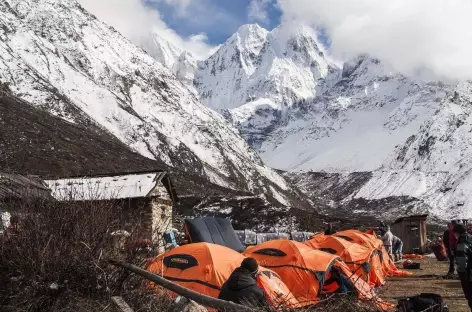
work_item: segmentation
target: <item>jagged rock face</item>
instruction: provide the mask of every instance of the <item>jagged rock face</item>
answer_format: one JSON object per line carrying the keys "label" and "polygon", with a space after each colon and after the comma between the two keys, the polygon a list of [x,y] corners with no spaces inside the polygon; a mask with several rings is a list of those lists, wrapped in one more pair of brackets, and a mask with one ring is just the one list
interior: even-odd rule
{"label": "jagged rock face", "polygon": [[284,176],[306,194],[321,213],[330,217],[348,221],[342,222],[357,222],[357,224],[371,224],[372,220],[379,219],[390,221],[395,221],[398,217],[406,215],[427,213],[431,208],[428,204],[417,198],[400,194],[383,196],[378,198],[365,198],[359,195],[360,191],[375,180],[374,174],[370,172],[336,173],[320,172],[308,172],[298,173],[284,172]]}
{"label": "jagged rock face", "polygon": [[166,165],[179,168],[226,187],[258,193],[264,192],[286,205],[290,204],[287,195],[290,191],[286,181],[272,170],[264,165],[258,156],[239,135],[237,130],[227,123],[223,117],[201,104],[197,99],[171,72],[142,50],[136,47],[111,28],[96,19],[73,0],[41,0],[33,1],[11,0],[0,0],[0,81],[9,82],[13,93],[38,107],[77,124],[94,124],[111,133],[130,148],[149,158],[161,160]]}
{"label": "jagged rock face", "polygon": [[194,81],[197,68],[197,61],[191,53],[173,44],[161,36],[154,30],[151,34],[152,39],[149,43],[142,46],[149,54],[173,73],[193,94],[198,95],[197,91],[194,87]]}
{"label": "jagged rock face", "polygon": [[316,44],[313,33],[307,28],[300,28],[298,33],[289,35],[283,25],[270,32],[256,25],[244,25],[220,47],[217,52],[204,62],[200,62],[195,84],[201,96],[202,101],[210,107],[218,111],[235,109],[253,101],[261,99],[269,100],[277,104],[277,108],[283,110],[289,107],[299,99],[315,96],[318,79],[326,76],[330,70],[330,66]]}
{"label": "jagged rock face", "polygon": [[290,25],[282,25],[270,32],[256,25],[244,25],[220,47],[217,52],[204,62],[200,62],[195,81],[195,86],[199,92],[202,101],[210,107],[220,112],[235,125],[250,144],[257,149],[267,138],[271,131],[288,116],[292,105],[303,99],[316,97],[319,79],[326,77],[334,68],[324,57],[315,40],[315,35],[309,28],[299,27],[296,33],[289,32]]}
{"label": "jagged rock face", "polygon": [[468,82],[463,82],[444,98],[432,116],[425,121],[417,132],[412,134],[405,143],[399,146],[380,170],[374,174],[373,178],[366,186],[362,188],[357,196],[362,197],[376,198],[406,194],[420,198],[430,205],[432,213],[447,218],[471,218],[472,195],[472,165],[470,156],[472,152],[472,84]]}

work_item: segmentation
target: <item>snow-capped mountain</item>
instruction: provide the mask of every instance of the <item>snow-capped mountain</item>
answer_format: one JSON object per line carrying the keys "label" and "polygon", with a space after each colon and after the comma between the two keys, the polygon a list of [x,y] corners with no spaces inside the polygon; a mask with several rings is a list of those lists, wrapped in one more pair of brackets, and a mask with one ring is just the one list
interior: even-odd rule
{"label": "snow-capped mountain", "polygon": [[317,95],[319,82],[335,71],[335,67],[324,57],[324,53],[317,42],[315,33],[311,28],[298,26],[296,32],[292,33],[292,25],[282,25],[270,32],[255,24],[243,26],[220,47],[217,52],[204,62],[199,62],[199,66],[195,81],[195,86],[199,92],[202,101],[210,107],[220,112],[237,127],[250,144],[257,149],[277,123],[286,116],[292,105],[303,99],[313,98]]}
{"label": "snow-capped mountain", "polygon": [[228,188],[266,194],[285,205],[291,205],[288,196],[291,188],[282,177],[265,165],[239,134],[222,116],[205,106],[164,66],[85,10],[75,0],[0,0],[0,81],[8,82],[13,93],[34,105],[74,123],[97,125],[111,133],[132,149],[149,158],[161,160],[166,164],[201,176],[217,184]]}
{"label": "snow-capped mountain", "polygon": [[359,197],[375,198],[405,194],[419,198],[431,206],[431,212],[437,215],[458,218],[472,218],[472,164],[471,160],[472,148],[472,82],[462,82],[455,87],[451,93],[444,97],[434,113],[423,123],[418,131],[414,133],[402,144],[398,147],[381,169],[374,173],[373,178],[355,195]]}
{"label": "snow-capped mountain", "polygon": [[422,124],[432,116],[451,88],[439,82],[416,81],[392,72],[383,64],[375,59],[364,56],[344,65],[335,84],[330,80],[327,87],[324,83],[319,86],[323,91],[314,99],[303,100],[292,106],[286,118],[282,119],[259,149],[262,156],[269,165],[278,168],[294,171],[322,170],[339,172],[372,171],[382,166],[398,145],[404,144],[409,137],[418,131]]}
{"label": "snow-capped mountain", "polygon": [[284,111],[299,99],[314,97],[319,79],[327,76],[331,68],[315,40],[315,33],[310,28],[300,27],[298,32],[292,35],[288,26],[283,25],[270,32],[255,24],[242,26],[209,59],[200,63],[195,83],[205,104],[218,111],[237,109],[254,101],[264,99],[268,105],[275,104],[280,110]]}
{"label": "snow-capped mountain", "polygon": [[[271,167],[292,172],[324,171],[341,173],[370,172],[369,177],[352,192],[343,193],[343,200],[334,206],[353,207],[343,204],[354,202],[358,205],[360,199],[374,201],[387,198],[411,198],[419,200],[423,204],[402,205],[398,213],[427,210],[440,217],[472,217],[472,198],[468,194],[472,193],[469,159],[472,154],[469,150],[472,127],[469,123],[471,89],[468,83],[452,84],[407,77],[397,73],[379,60],[365,55],[349,61],[338,67],[329,60],[318,42],[314,33],[308,28],[282,25],[270,32],[256,25],[244,25],[226,41],[214,55],[200,64],[194,82],[203,103],[220,112],[237,127],[246,139],[260,154],[265,163]],[[332,187],[340,188],[351,179],[339,179]],[[309,174],[304,181],[309,183]]]}
{"label": "snow-capped mountain", "polygon": [[151,33],[152,40],[149,43],[141,47],[144,49],[153,57],[173,73],[184,85],[188,87],[190,91],[197,95],[197,90],[193,87],[197,68],[197,60],[191,53],[173,44],[160,35],[156,30]]}

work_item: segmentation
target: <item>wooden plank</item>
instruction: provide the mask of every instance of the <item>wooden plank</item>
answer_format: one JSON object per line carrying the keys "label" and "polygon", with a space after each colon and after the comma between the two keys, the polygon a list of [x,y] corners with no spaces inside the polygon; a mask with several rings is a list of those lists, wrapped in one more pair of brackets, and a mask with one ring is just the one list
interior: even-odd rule
{"label": "wooden plank", "polygon": [[110,298],[112,299],[112,300],[119,309],[123,312],[134,312],[133,310],[125,301],[121,296],[114,296]]}

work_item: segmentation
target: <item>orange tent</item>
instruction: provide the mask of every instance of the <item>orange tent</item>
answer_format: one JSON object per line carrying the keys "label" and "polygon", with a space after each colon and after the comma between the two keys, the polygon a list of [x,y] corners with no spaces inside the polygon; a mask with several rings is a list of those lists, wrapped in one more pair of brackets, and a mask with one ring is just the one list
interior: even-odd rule
{"label": "orange tent", "polygon": [[385,276],[407,276],[412,275],[412,273],[398,269],[390,258],[386,250],[383,245],[383,243],[377,236],[373,230],[365,232],[365,236],[369,238],[374,246],[380,251],[381,258],[383,271]]}
{"label": "orange tent", "polygon": [[309,247],[327,252],[340,257],[345,262],[352,272],[360,276],[366,281],[376,286],[385,285],[385,277],[382,268],[381,258],[378,251],[374,248],[367,244],[357,244],[354,240],[347,236],[343,236],[318,234],[305,243]]}
{"label": "orange tent", "polygon": [[[221,287],[235,269],[240,266],[245,257],[239,253],[229,248],[223,246],[207,243],[196,243],[181,246],[173,249],[159,256],[152,261],[148,267],[147,271],[161,276],[182,286],[195,291],[212,297],[217,298],[220,292]],[[258,282],[259,286],[263,289],[269,302],[276,307],[281,307],[284,305],[290,308],[298,307],[298,303],[287,287],[276,273],[263,267],[259,267]]]}
{"label": "orange tent", "polygon": [[380,246],[377,241],[370,236],[362,232],[357,230],[351,229],[352,230],[347,230],[340,232],[335,233],[334,236],[343,238],[347,240],[364,246],[364,247],[377,249],[381,247],[383,245],[381,240],[380,242]]}
{"label": "orange tent", "polygon": [[319,300],[318,296],[327,277],[332,267],[335,266],[341,269],[345,275],[350,278],[358,292],[360,299],[365,300],[377,300],[380,308],[385,309],[391,306],[387,303],[383,302],[375,296],[368,284],[351,272],[338,256],[324,252],[319,250],[315,250],[301,243],[287,240],[275,240],[266,242],[256,246],[249,247],[244,254],[254,258],[264,267],[272,269],[277,272],[299,302],[301,307],[316,304]]}

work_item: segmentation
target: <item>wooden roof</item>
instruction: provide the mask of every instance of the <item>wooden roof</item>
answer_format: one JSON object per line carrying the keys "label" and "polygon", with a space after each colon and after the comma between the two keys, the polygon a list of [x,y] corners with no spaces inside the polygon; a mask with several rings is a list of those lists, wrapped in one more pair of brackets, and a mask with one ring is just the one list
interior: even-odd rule
{"label": "wooden roof", "polygon": [[421,215],[415,215],[398,218],[394,223],[395,224],[405,221],[422,220],[426,220],[429,215],[428,214],[425,214]]}
{"label": "wooden roof", "polygon": [[11,199],[52,199],[51,194],[51,190],[40,180],[35,177],[31,177],[14,174],[0,173],[0,200]]}

